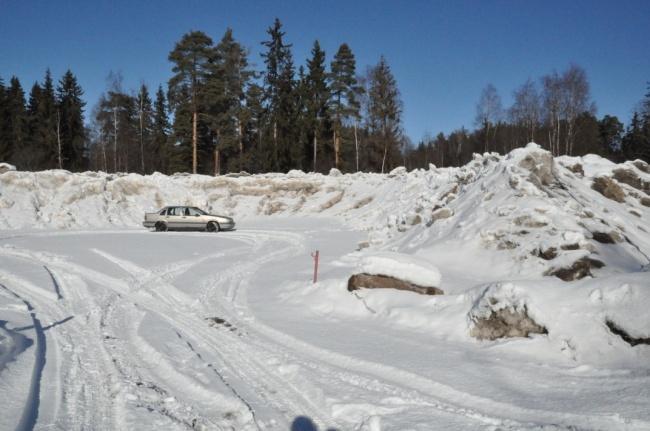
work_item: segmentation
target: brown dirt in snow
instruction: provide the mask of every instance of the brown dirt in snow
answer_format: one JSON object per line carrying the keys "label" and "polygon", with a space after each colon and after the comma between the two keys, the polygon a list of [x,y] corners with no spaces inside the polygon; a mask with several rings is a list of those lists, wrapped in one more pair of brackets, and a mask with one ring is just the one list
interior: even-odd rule
{"label": "brown dirt in snow", "polygon": [[348,291],[352,291],[364,288],[372,289],[381,288],[386,288],[416,292],[416,293],[428,295],[440,295],[445,293],[442,290],[436,287],[431,287],[421,286],[394,277],[382,275],[373,275],[365,273],[351,275],[348,281]]}

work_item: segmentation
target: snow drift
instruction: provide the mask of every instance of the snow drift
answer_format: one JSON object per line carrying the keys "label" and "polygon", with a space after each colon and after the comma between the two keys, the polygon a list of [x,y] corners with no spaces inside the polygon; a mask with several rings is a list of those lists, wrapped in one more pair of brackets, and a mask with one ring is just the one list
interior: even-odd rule
{"label": "snow drift", "polygon": [[[0,174],[0,229],[72,229],[140,226],[144,212],[173,204],[192,205],[237,218],[238,226],[253,216],[312,216],[335,217],[355,229],[367,232],[367,240],[358,244],[357,250],[340,259],[338,272],[320,283],[327,288],[305,298],[304,290],[287,301],[305,301],[315,309],[354,316],[372,309],[373,318],[390,319],[407,327],[426,330],[440,337],[475,342],[471,335],[480,320],[501,312],[528,318],[528,327],[535,329],[520,335],[534,334],[538,354],[549,349],[574,360],[631,363],[650,354],[650,347],[632,346],[611,330],[614,326],[641,340],[650,336],[650,315],[645,311],[650,304],[650,232],[650,169],[643,161],[631,161],[618,165],[595,155],[555,158],[534,143],[503,156],[496,154],[477,155],[464,167],[408,171],[402,168],[385,175],[364,173],[344,174],[334,170],[328,175],[298,172],[244,176],[159,175],[111,174],[96,172],[74,173],[58,170],[35,172],[8,171]],[[446,294],[425,300],[409,292],[363,291],[364,308],[345,289],[346,278],[360,268],[369,274],[381,274],[441,288]]]}

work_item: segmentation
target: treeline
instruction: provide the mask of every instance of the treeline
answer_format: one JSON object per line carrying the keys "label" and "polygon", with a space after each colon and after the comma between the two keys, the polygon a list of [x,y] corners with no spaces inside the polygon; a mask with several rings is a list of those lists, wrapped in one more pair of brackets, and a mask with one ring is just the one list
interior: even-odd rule
{"label": "treeline", "polygon": [[265,69],[259,72],[251,68],[247,52],[228,29],[217,44],[203,32],[195,31],[185,34],[169,54],[172,76],[166,89],[159,87],[152,102],[149,89],[143,84],[136,93],[122,91],[120,77],[113,76],[107,90],[93,112],[89,153],[91,168],[107,171],[164,172],[192,172],[217,175],[229,172],[286,172],[292,169],[327,172],[333,167],[346,171],[366,170],[384,171],[401,164],[405,141],[401,125],[402,104],[396,82],[388,64],[383,57],[361,77],[357,74],[355,57],[348,44],[342,44],[329,63],[318,41],[314,42],[310,57],[305,65],[295,66],[291,46],[286,40],[281,22],[277,19],[267,31],[268,39],[262,42]]}
{"label": "treeline", "polygon": [[440,133],[435,137],[427,136],[416,145],[408,148],[404,155],[404,164],[409,168],[426,168],[431,163],[441,167],[462,165],[471,160],[473,153],[496,152],[503,154],[534,141],[555,155],[567,155],[578,156],[588,154],[597,154],[617,162],[634,159],[650,160],[650,82],[645,97],[634,113],[627,130],[616,116],[605,115],[600,119],[596,117],[596,108],[590,96],[590,88],[584,69],[576,65],[570,65],[562,74],[555,72],[541,77],[538,81],[528,80],[513,92],[513,105],[504,109],[496,88],[489,83],[483,90],[476,106],[475,130],[468,130],[463,127],[447,135]]}
{"label": "treeline", "polygon": [[[334,166],[344,171],[385,171],[401,164],[406,143],[401,124],[402,104],[395,79],[384,57],[359,77],[353,52],[347,44],[341,44],[330,62],[316,40],[306,65],[294,66],[291,44],[286,41],[281,22],[277,19],[267,31],[268,39],[262,42],[265,70],[257,71],[250,66],[247,52],[228,29],[216,44],[204,32],[196,31],[185,34],[169,54],[173,74],[165,89],[160,85],[153,96],[145,83],[135,91],[123,90],[121,75],[110,74],[108,87],[90,114],[88,128],[80,126],[70,132],[69,123],[83,125],[84,107],[79,98],[82,93],[71,72],[67,73],[54,95],[49,71],[42,84],[35,83],[27,104],[19,82],[15,76],[6,90],[2,85],[2,128],[9,133],[0,135],[0,159],[18,165],[19,169],[37,170],[59,167],[72,170],[90,169],[111,172],[194,172],[206,174],[246,171],[253,173],[297,169],[326,172]],[[76,106],[74,122],[68,115],[68,105]],[[76,98],[73,104],[68,101],[70,93]]]}
{"label": "treeline", "polygon": [[83,112],[85,102],[81,99],[83,92],[71,70],[65,73],[56,86],[48,69],[42,84],[36,83],[31,88],[28,101],[25,100],[25,93],[17,77],[12,77],[7,86],[0,77],[0,161],[10,162],[25,170],[37,170],[58,168],[76,171],[88,168],[86,135]]}
{"label": "treeline", "polygon": [[124,90],[120,74],[110,74],[107,88],[89,114],[85,127],[83,92],[71,70],[55,84],[48,70],[42,82],[33,84],[27,101],[18,78],[14,77],[6,84],[0,79],[0,161],[7,161],[24,170],[60,168],[76,171],[89,169],[110,172],[166,173],[191,172],[214,175],[230,172],[285,172],[292,169],[321,172],[336,168],[345,172],[364,171],[385,172],[395,167],[459,166],[469,161],[473,153],[491,151],[506,153],[533,140],[556,155],[581,155],[594,152],[614,160],[641,158],[650,161],[650,89],[627,128],[614,116],[596,117],[585,70],[574,64],[561,73],[551,73],[535,81],[529,79],[513,92],[513,105],[505,109],[495,86],[487,85],[477,102],[475,127],[424,138],[414,146],[402,132],[402,104],[399,89],[386,59],[381,57],[377,63],[359,74],[352,49],[344,42],[329,61],[316,40],[305,65],[296,66],[280,20],[275,20],[262,44],[263,71],[252,69],[247,51],[235,38],[229,28],[217,43],[200,30],[184,34],[169,54],[172,76],[166,85],[151,90],[144,82],[137,90]]}

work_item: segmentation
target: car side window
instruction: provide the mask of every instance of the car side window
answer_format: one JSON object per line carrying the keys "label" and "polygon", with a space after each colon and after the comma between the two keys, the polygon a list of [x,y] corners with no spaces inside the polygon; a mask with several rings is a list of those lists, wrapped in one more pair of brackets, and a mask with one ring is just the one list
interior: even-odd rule
{"label": "car side window", "polygon": [[168,215],[173,216],[181,215],[180,214],[180,208],[176,207],[173,207],[168,210]]}
{"label": "car side window", "polygon": [[189,215],[192,216],[197,216],[201,214],[197,211],[197,210],[193,208],[189,208],[188,211],[189,209]]}
{"label": "car side window", "polygon": [[165,208],[159,212],[159,215],[164,215],[162,216],[166,215],[166,214],[168,210],[169,209]]}

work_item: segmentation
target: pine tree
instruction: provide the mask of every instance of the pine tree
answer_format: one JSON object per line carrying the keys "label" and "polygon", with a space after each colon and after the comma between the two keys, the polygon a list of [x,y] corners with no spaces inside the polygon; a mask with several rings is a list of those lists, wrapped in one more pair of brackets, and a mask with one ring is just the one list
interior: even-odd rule
{"label": "pine tree", "polygon": [[38,169],[39,162],[42,156],[40,145],[42,138],[40,135],[40,127],[43,123],[40,117],[40,106],[42,103],[42,89],[36,81],[31,89],[27,106],[26,125],[25,130],[26,134],[24,146],[18,151],[14,158],[17,164],[21,165],[26,170],[34,171]]}
{"label": "pine tree", "polygon": [[279,99],[278,125],[279,135],[281,139],[279,147],[278,170],[285,172],[291,169],[301,169],[301,161],[295,157],[299,152],[295,144],[297,135],[295,125],[296,119],[295,92],[295,86],[293,58],[290,50],[286,56],[280,76]]}
{"label": "pine tree", "polygon": [[174,165],[174,149],[171,145],[169,139],[171,127],[168,117],[166,99],[162,86],[159,86],[156,94],[156,98],[154,104],[154,109],[152,133],[152,144],[151,153],[158,156],[152,158],[152,170],[163,172],[168,174],[172,173],[171,167]]}
{"label": "pine tree", "polygon": [[144,174],[152,172],[153,166],[153,159],[159,155],[152,152],[152,146],[153,126],[154,118],[151,98],[150,98],[147,86],[143,83],[141,86],[136,98],[136,105],[138,121],[138,128],[140,156],[140,172]]}
{"label": "pine tree", "polygon": [[306,171],[313,168],[313,139],[310,141],[310,136],[313,130],[313,123],[309,106],[309,86],[308,81],[303,64],[298,69],[298,75],[294,92],[295,104],[295,121],[294,125],[296,133],[297,146],[295,144],[292,159],[302,169]]}
{"label": "pine tree", "polygon": [[263,165],[262,140],[264,124],[264,115],[265,113],[263,104],[264,92],[263,88],[256,83],[252,83],[247,87],[246,98],[246,108],[243,119],[246,140],[249,150],[247,161],[248,168],[255,172],[261,171]]}
{"label": "pine tree", "polygon": [[[198,165],[199,115],[204,109],[204,85],[210,70],[210,64],[214,56],[212,39],[202,32],[198,31],[193,31],[184,35],[169,55],[169,59],[174,65],[172,69],[174,75],[169,82],[169,105],[174,114],[174,131],[177,139],[184,147],[191,140],[192,172],[197,173]],[[189,126],[191,121],[191,130]]]}
{"label": "pine tree", "polygon": [[291,148],[296,134],[293,125],[296,117],[295,102],[295,94],[294,69],[290,44],[285,44],[283,40],[284,33],[280,21],[276,18],[274,25],[267,30],[270,40],[261,43],[267,48],[267,52],[262,54],[267,69],[264,77],[265,93],[264,97],[267,122],[269,128],[270,140],[272,144],[265,170],[283,171],[297,166],[297,162],[291,158]]}
{"label": "pine tree", "polygon": [[388,168],[398,163],[402,136],[401,122],[402,104],[396,81],[385,58],[381,56],[379,63],[368,72],[368,125],[375,141],[375,146],[372,156],[371,164],[379,164],[376,158],[380,153],[381,161],[380,166],[382,174]]}
{"label": "pine tree", "polygon": [[642,121],[641,132],[643,136],[640,144],[640,148],[639,157],[645,161],[650,162],[650,81],[647,84],[647,92],[644,99],[642,103]]}
{"label": "pine tree", "polygon": [[328,107],[330,99],[330,92],[326,82],[325,61],[325,52],[321,50],[319,42],[316,40],[311,51],[312,57],[307,61],[308,69],[308,73],[306,77],[306,99],[307,117],[312,143],[312,168],[315,173],[317,169],[318,141],[321,137],[328,112]]}
{"label": "pine tree", "polygon": [[599,132],[599,139],[600,145],[603,149],[606,155],[610,156],[621,151],[622,139],[624,129],[622,124],[616,116],[605,115],[599,122],[598,126]]}
{"label": "pine tree", "polygon": [[25,107],[25,96],[22,87],[18,78],[15,76],[11,78],[9,87],[5,91],[5,111],[4,130],[3,134],[5,142],[0,149],[0,160],[6,160],[14,164],[18,160],[17,156],[23,152],[27,143],[27,115]]}
{"label": "pine tree", "polygon": [[56,129],[56,117],[57,105],[54,85],[50,70],[47,69],[42,88],[42,101],[40,105],[40,123],[39,128],[41,137],[44,157],[42,161],[42,169],[50,169],[56,167],[57,144]]}
{"label": "pine tree", "polygon": [[85,103],[82,99],[83,91],[78,83],[76,78],[72,72],[68,70],[61,79],[57,88],[57,131],[59,167],[74,171],[86,168],[86,156],[84,153],[85,133],[83,111]]}
{"label": "pine tree", "polygon": [[339,48],[331,64],[330,83],[332,98],[331,108],[333,119],[335,163],[336,168],[340,168],[341,164],[342,145],[341,141],[344,123],[352,119],[354,127],[355,149],[355,162],[356,170],[359,171],[359,154],[357,128],[360,117],[360,97],[363,89],[359,84],[356,77],[356,63],[354,55],[348,45],[344,43]]}
{"label": "pine tree", "polygon": [[[247,115],[245,111],[246,89],[254,75],[253,71],[249,69],[247,55],[245,49],[233,38],[231,29],[227,29],[223,37],[215,48],[215,61],[208,82],[210,90],[210,111],[212,119],[212,128],[217,134],[217,146],[215,156],[216,164],[220,167],[221,155],[225,157],[227,170],[243,170],[244,148],[244,120]],[[217,168],[214,173],[220,173],[220,168]]]}
{"label": "pine tree", "polygon": [[622,151],[623,155],[626,160],[632,160],[643,157],[642,156],[644,144],[643,124],[642,119],[638,112],[634,112],[628,129],[622,141]]}
{"label": "pine tree", "polygon": [[32,170],[57,168],[56,158],[57,154],[56,127],[56,102],[53,82],[48,68],[42,86],[35,82],[30,93],[27,112],[27,138],[24,150],[19,157],[26,168]]}
{"label": "pine tree", "polygon": [[8,135],[7,118],[8,120],[7,104],[8,104],[5,86],[2,77],[0,77],[0,162],[8,161],[10,156],[12,147]]}

